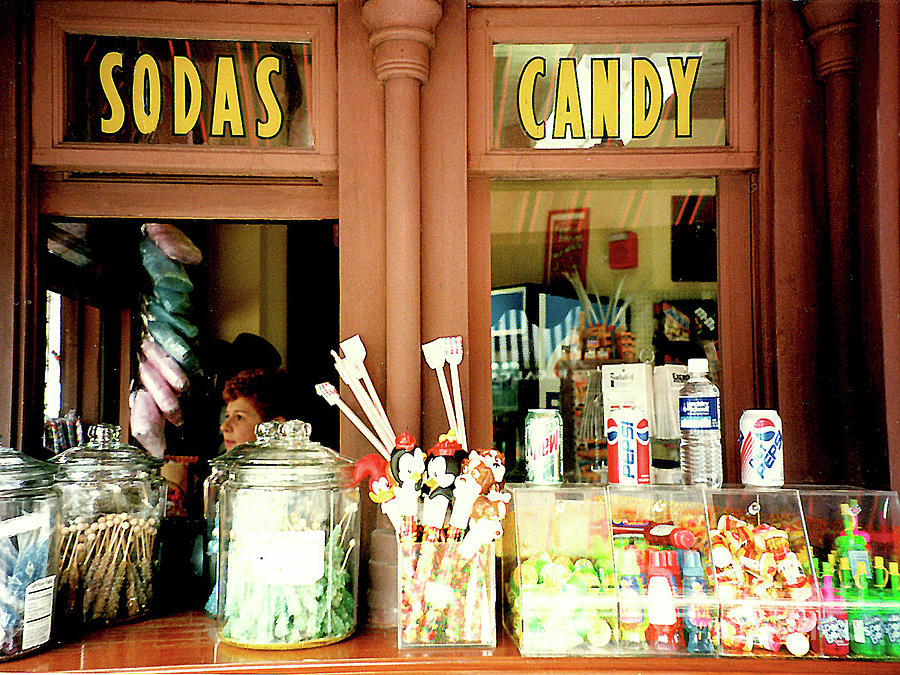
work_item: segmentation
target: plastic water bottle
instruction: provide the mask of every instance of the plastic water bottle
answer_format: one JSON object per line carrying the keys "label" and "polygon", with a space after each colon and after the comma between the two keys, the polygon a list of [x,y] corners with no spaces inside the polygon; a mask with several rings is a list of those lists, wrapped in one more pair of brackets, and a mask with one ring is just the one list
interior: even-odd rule
{"label": "plastic water bottle", "polygon": [[708,371],[708,361],[704,358],[688,359],[688,368],[689,380],[679,392],[679,411],[681,435],[680,454],[683,484],[703,484],[713,487],[720,487],[723,481],[720,421],[719,389],[706,377]]}

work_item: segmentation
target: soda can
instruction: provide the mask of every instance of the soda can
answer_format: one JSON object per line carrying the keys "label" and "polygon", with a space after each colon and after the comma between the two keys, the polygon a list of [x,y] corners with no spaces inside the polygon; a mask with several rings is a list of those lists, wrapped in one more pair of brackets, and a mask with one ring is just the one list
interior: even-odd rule
{"label": "soda can", "polygon": [[650,433],[649,422],[645,414],[635,408],[627,407],[613,407],[606,421],[605,430],[608,449],[608,482],[629,485],[650,484]]}
{"label": "soda can", "polygon": [[739,424],[740,438],[741,472],[743,485],[766,487],[782,487],[784,482],[783,445],[782,420],[775,410],[745,410],[741,416]]}
{"label": "soda can", "polygon": [[538,484],[554,484],[562,482],[563,467],[562,454],[562,417],[556,409],[530,409],[526,417],[525,428],[525,444],[526,478],[527,482]]}

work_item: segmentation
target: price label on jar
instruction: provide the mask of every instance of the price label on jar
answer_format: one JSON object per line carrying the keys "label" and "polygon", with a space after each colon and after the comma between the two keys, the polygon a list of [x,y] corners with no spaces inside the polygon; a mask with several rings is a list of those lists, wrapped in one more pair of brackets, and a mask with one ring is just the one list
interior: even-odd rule
{"label": "price label on jar", "polygon": [[325,544],[325,530],[308,530],[304,531],[290,531],[241,533],[240,544],[251,574],[256,581],[269,584],[310,585],[322,578],[324,574]]}

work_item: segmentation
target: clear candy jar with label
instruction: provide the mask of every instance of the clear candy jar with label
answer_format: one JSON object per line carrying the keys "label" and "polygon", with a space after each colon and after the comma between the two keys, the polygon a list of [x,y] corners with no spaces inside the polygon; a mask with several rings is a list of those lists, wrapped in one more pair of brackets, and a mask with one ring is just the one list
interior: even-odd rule
{"label": "clear candy jar with label", "polygon": [[309,440],[310,426],[298,420],[279,424],[277,437],[267,442],[263,440],[233,449],[222,465],[228,476],[219,490],[219,565],[218,632],[222,641],[239,646],[264,649],[288,649],[333,643],[350,635],[355,628],[358,572],[359,504],[358,489],[350,486],[352,463],[331,450]]}
{"label": "clear candy jar with label", "polygon": [[49,643],[51,631],[53,600],[58,563],[59,499],[53,484],[54,466],[30,457],[10,448],[0,447],[0,661],[32,652]]}
{"label": "clear candy jar with label", "polygon": [[161,461],[143,450],[120,442],[121,429],[115,425],[100,424],[90,427],[88,442],[60,453],[50,461],[58,465],[57,482],[61,497],[62,527],[57,603],[58,622],[63,635],[90,625],[102,625],[135,619],[150,612],[153,596],[153,581],[158,563],[157,531],[165,510],[166,494],[165,480],[160,476]]}

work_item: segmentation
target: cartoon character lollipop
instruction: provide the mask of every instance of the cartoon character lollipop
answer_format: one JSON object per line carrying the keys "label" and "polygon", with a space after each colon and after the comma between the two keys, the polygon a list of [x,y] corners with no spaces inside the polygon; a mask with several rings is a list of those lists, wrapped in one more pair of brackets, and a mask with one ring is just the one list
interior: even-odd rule
{"label": "cartoon character lollipop", "polygon": [[396,484],[394,491],[395,498],[398,502],[398,510],[401,520],[401,528],[399,532],[401,539],[410,540],[414,538],[416,531],[416,519],[418,508],[418,501],[425,471],[425,458],[421,448],[417,447],[415,439],[408,432],[404,432],[396,438],[395,447],[391,454],[390,465],[390,472]]}
{"label": "cartoon character lollipop", "polygon": [[478,496],[487,492],[495,482],[493,470],[485,461],[485,457],[479,451],[473,450],[463,461],[460,474],[455,482],[453,506],[451,512],[447,537],[449,541],[461,541],[463,533],[468,525],[475,501]]}
{"label": "cartoon character lollipop", "polygon": [[378,453],[370,453],[362,457],[354,463],[351,481],[353,485],[358,485],[364,478],[369,477],[369,495],[373,503],[379,504],[382,512],[387,516],[395,530],[399,533],[401,524],[399,509],[399,503],[396,499],[395,486],[389,477],[387,461]]}

